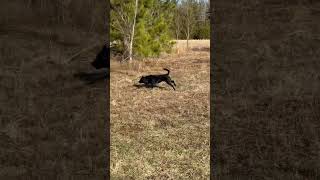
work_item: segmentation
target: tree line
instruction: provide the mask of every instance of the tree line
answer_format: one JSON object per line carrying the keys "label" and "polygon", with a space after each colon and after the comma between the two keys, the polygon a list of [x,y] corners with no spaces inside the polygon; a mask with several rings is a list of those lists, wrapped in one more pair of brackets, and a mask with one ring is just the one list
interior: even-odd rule
{"label": "tree line", "polygon": [[[105,34],[106,27],[110,26],[110,42],[115,42],[116,46],[112,49],[119,53],[123,60],[130,60],[134,57],[138,58],[143,57],[154,57],[158,56],[163,52],[170,52],[174,39],[205,39],[209,38],[209,20],[206,14],[209,8],[209,4],[208,0],[107,0],[110,2],[111,12],[106,11],[106,0],[97,0],[92,1],[82,0],[3,0],[7,2],[9,8],[1,7],[1,11],[4,16],[0,20],[0,24],[7,24],[28,25],[44,27],[71,27],[86,32],[92,32],[101,34]],[[107,21],[107,13],[110,13],[110,22]]]}
{"label": "tree line", "polygon": [[209,6],[209,2],[206,0],[111,0],[111,13],[110,34],[111,42],[116,42],[114,48],[121,54],[122,60],[132,60],[134,56],[137,57],[153,57],[158,56],[163,52],[169,52],[174,44],[173,39],[186,39],[188,43],[189,39],[210,39],[210,24],[208,16]]}

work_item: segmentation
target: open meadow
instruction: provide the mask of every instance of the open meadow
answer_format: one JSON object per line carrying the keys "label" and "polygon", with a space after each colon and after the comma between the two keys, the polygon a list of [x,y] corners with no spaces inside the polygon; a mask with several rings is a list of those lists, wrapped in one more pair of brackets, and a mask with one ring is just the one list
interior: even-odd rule
{"label": "open meadow", "polygon": [[[209,40],[190,41],[190,51],[185,50],[186,42],[179,40],[172,54],[156,59],[149,59],[127,63],[111,62],[110,82],[111,142],[111,178],[116,179],[183,179],[187,178],[192,179],[209,179],[209,153],[210,149],[209,144],[209,124],[210,126],[209,113],[210,67],[210,61]],[[160,83],[160,87],[150,88],[146,88],[138,85],[139,78],[143,75],[164,73],[163,68],[171,69],[170,75],[177,85],[176,92],[168,85],[164,83]]]}

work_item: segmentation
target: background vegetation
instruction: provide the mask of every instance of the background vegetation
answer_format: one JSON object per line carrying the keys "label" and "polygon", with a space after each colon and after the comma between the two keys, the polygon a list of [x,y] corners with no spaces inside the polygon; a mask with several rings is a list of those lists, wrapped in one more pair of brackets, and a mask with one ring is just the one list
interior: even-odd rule
{"label": "background vegetation", "polygon": [[210,32],[208,16],[207,17],[209,5],[208,1],[202,0],[138,0],[134,1],[118,0],[113,0],[111,3],[111,27],[111,41],[117,42],[116,49],[122,56],[122,60],[132,60],[132,56],[138,57],[157,57],[163,52],[170,52],[174,43],[172,39],[210,39],[209,32]]}

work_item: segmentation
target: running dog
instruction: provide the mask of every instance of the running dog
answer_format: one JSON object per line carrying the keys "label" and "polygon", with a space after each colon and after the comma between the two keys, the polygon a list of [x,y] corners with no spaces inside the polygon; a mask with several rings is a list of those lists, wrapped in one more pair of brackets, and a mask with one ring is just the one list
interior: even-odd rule
{"label": "running dog", "polygon": [[164,81],[165,82],[169,85],[175,90],[175,86],[176,86],[175,82],[170,78],[169,73],[170,75],[170,70],[165,68],[163,69],[168,72],[166,73],[168,74],[154,75],[142,76],[140,80],[139,79],[139,83],[141,83],[145,84],[145,86],[153,88],[154,87],[158,84]]}

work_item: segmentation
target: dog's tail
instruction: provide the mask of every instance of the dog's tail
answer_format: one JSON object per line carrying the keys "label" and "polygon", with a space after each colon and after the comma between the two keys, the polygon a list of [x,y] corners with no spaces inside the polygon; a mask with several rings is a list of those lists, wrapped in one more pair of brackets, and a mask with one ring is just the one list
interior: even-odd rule
{"label": "dog's tail", "polygon": [[167,74],[165,75],[169,75],[170,71],[170,70],[166,68],[162,68],[166,71],[167,71]]}

